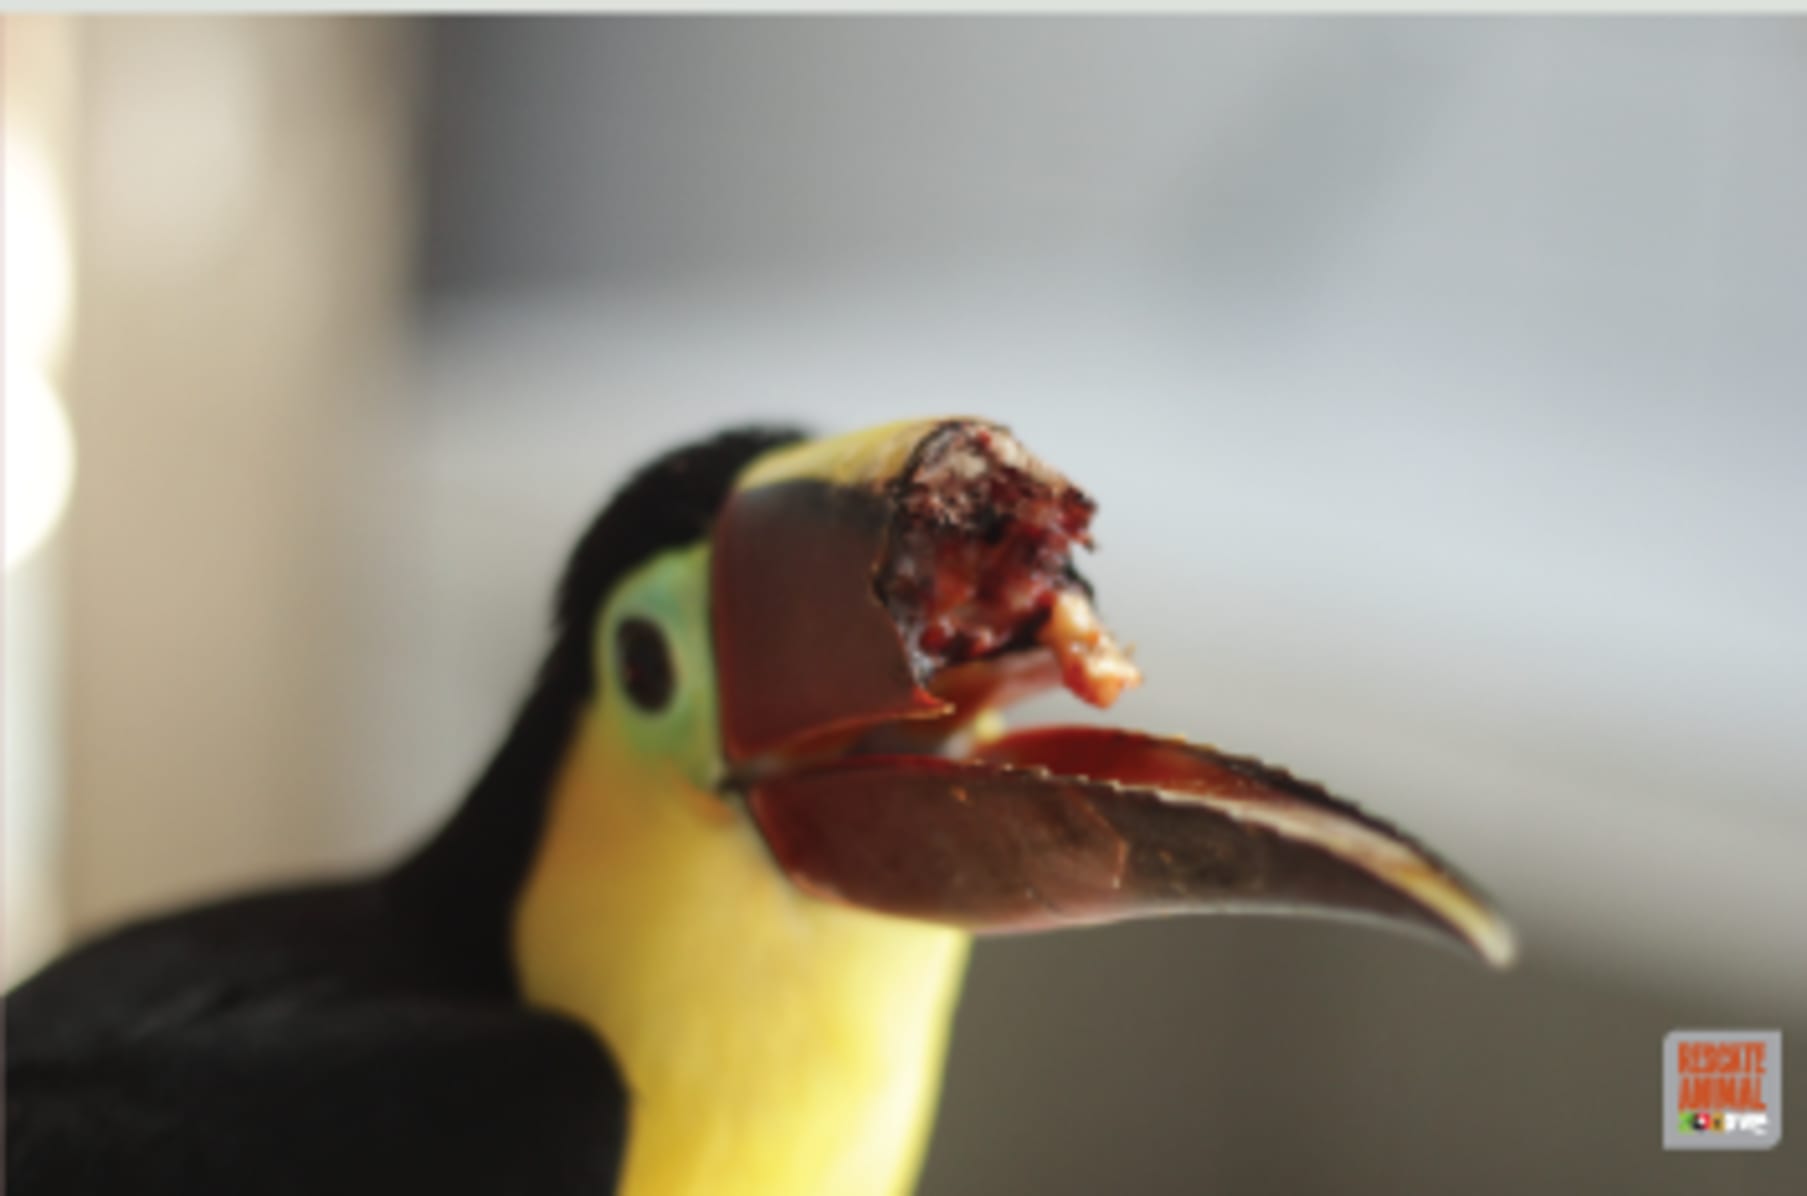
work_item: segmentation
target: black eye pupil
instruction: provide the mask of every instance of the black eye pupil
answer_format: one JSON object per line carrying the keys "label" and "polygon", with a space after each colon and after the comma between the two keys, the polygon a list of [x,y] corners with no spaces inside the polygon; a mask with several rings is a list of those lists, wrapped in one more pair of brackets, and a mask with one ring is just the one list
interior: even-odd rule
{"label": "black eye pupil", "polygon": [[616,629],[617,655],[623,688],[631,700],[643,710],[656,711],[663,708],[670,700],[674,686],[674,674],[668,646],[664,635],[657,625],[647,619],[635,617],[623,620]]}

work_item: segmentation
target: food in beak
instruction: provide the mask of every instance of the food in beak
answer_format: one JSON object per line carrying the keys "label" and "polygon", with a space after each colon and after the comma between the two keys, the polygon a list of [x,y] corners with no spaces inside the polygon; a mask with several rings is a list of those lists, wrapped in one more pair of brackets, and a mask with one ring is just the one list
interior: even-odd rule
{"label": "food in beak", "polygon": [[[932,692],[944,692],[934,678],[971,662],[990,660],[1043,647],[1051,653],[1061,682],[1087,703],[1108,708],[1124,690],[1140,683],[1142,674],[1096,616],[1089,587],[1072,564],[1073,545],[1093,546],[1088,529],[1097,506],[1088,495],[1024,450],[1007,432],[984,423],[950,422],[924,440],[914,464],[897,483],[895,526],[876,586],[912,654],[916,669]],[[956,704],[971,705],[974,695],[961,689],[976,673],[955,674]],[[1019,662],[1012,662],[1013,676],[1024,676]]]}
{"label": "food in beak", "polygon": [[714,603],[724,736],[752,817],[779,865],[802,890],[822,899],[983,932],[1010,932],[1185,912],[1299,912],[1359,917],[1434,934],[1500,966],[1513,956],[1511,930],[1476,888],[1420,844],[1328,792],[1261,763],[1182,741],[1127,731],[1058,726],[983,738],[960,755],[953,745],[978,716],[1057,684],[1102,708],[1142,677],[1096,615],[1089,586],[1072,564],[1074,546],[1089,546],[1094,501],[993,423],[951,419],[813,447],[798,458],[809,470],[770,470],[731,500],[717,521]]}

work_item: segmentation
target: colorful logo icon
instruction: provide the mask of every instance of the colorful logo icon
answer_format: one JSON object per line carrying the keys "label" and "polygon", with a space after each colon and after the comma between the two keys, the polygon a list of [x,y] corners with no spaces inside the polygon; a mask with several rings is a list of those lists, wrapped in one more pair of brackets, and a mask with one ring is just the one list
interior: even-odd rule
{"label": "colorful logo icon", "polygon": [[1664,1107],[1664,1148],[1685,1150],[1746,1150],[1774,1148],[1781,1139],[1782,1047],[1780,1031],[1676,1030],[1665,1036],[1663,1047]]}

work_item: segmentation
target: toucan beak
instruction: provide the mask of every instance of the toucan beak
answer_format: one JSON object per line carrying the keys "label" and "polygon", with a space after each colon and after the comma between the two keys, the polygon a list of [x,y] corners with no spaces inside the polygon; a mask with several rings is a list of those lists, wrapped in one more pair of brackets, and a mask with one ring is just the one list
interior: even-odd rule
{"label": "toucan beak", "polygon": [[900,424],[778,451],[754,462],[718,516],[712,542],[712,609],[723,742],[733,778],[777,862],[797,885],[818,898],[984,932],[1033,930],[1182,912],[1298,912],[1361,917],[1437,935],[1503,967],[1515,953],[1511,929],[1478,890],[1416,842],[1345,801],[1272,767],[1178,740],[1086,727],[1040,728],[968,743],[974,716],[1058,683],[1103,706],[1140,675],[1093,615],[1089,589],[1071,565],[1072,546],[1087,544],[1092,501],[994,424],[961,419]]}

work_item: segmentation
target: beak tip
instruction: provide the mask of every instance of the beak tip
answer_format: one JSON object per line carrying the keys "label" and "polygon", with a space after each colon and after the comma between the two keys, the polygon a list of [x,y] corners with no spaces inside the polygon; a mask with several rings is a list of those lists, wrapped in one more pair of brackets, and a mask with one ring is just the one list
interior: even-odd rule
{"label": "beak tip", "polygon": [[1514,966],[1518,958],[1519,946],[1517,936],[1510,924],[1496,915],[1472,942],[1472,946],[1485,964],[1495,971],[1506,971]]}
{"label": "beak tip", "polygon": [[1448,910],[1440,911],[1440,936],[1449,945],[1458,948],[1466,955],[1495,972],[1509,971],[1518,961],[1519,945],[1517,933],[1504,916],[1485,904],[1461,911],[1452,919]]}

